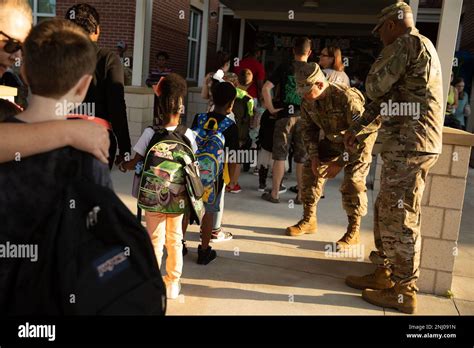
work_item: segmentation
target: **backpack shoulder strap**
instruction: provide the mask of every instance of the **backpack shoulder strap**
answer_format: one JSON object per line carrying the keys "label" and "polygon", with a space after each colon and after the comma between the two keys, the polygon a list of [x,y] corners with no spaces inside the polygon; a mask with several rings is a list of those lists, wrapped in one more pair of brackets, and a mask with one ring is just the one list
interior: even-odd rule
{"label": "backpack shoulder strap", "polygon": [[165,129],[167,128],[159,127],[152,127],[155,132],[148,145],[146,153],[148,154],[152,147],[162,140],[165,137],[169,134],[168,130]]}
{"label": "backpack shoulder strap", "polygon": [[235,123],[233,120],[228,117],[227,116],[224,120],[219,123],[218,130],[222,133],[226,131],[230,126]]}
{"label": "backpack shoulder strap", "polygon": [[180,136],[187,146],[191,148],[192,150],[192,145],[190,139],[186,136],[186,132],[187,132],[189,128],[182,124],[181,124],[177,126],[177,127],[174,131],[174,133]]}
{"label": "backpack shoulder strap", "polygon": [[207,120],[208,116],[208,114],[206,113],[202,113],[198,115],[198,119],[197,124],[198,122],[198,128],[204,128],[204,126]]}
{"label": "backpack shoulder strap", "polygon": [[153,138],[160,140],[160,138],[167,136],[169,133],[169,132],[166,128],[162,127],[157,127],[155,128],[154,129],[155,133]]}
{"label": "backpack shoulder strap", "polygon": [[174,131],[174,133],[175,133],[181,136],[185,136],[186,133],[188,129],[189,128],[182,124],[179,124]]}

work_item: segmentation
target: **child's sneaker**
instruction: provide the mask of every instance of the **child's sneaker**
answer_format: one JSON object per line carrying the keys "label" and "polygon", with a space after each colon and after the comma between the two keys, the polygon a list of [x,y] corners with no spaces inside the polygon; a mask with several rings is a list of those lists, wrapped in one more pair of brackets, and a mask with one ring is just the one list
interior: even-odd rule
{"label": "child's sneaker", "polygon": [[181,285],[179,281],[177,282],[172,282],[166,285],[167,298],[173,300],[178,298],[180,293],[181,287]]}
{"label": "child's sneaker", "polygon": [[229,241],[233,239],[233,235],[229,232],[224,232],[221,227],[221,229],[212,232],[211,242],[214,243],[224,242]]}
{"label": "child's sneaker", "polygon": [[226,192],[229,192],[235,194],[239,193],[243,190],[242,189],[239,184],[237,184],[232,187],[228,186],[226,188]]}
{"label": "child's sneaker", "polygon": [[201,245],[199,245],[198,248],[198,258],[197,263],[203,265],[207,265],[217,257],[216,251],[215,253],[214,249],[213,251],[211,246],[210,246],[205,250],[203,250]]}
{"label": "child's sneaker", "polygon": [[266,188],[267,190],[267,185],[262,183],[259,184],[258,192],[265,192]]}

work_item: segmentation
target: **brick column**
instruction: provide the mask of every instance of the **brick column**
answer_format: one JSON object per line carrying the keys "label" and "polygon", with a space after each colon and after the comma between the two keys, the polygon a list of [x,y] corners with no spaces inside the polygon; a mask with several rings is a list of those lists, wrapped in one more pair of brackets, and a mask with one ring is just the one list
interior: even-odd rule
{"label": "brick column", "polygon": [[457,243],[461,220],[471,148],[474,143],[474,136],[468,133],[451,129],[445,127],[443,150],[438,161],[429,173],[422,202],[422,254],[420,279],[418,284],[421,291],[440,295],[444,295],[451,288],[455,258],[458,254]]}
{"label": "brick column", "polygon": [[188,89],[187,102],[187,106],[185,111],[186,119],[186,126],[190,127],[194,118],[195,114],[207,112],[208,101],[201,97],[201,87],[192,87]]}
{"label": "brick column", "polygon": [[126,86],[125,91],[125,99],[127,107],[128,122],[132,146],[134,146],[146,127],[153,126],[153,116],[154,94],[152,88]]}

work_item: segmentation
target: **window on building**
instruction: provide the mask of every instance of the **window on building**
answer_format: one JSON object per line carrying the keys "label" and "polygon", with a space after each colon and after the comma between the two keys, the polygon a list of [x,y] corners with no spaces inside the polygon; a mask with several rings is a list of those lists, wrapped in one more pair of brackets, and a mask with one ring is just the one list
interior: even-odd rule
{"label": "window on building", "polygon": [[197,81],[198,77],[198,68],[200,49],[200,38],[201,28],[202,14],[197,10],[191,7],[190,16],[190,20],[188,40],[188,51],[187,74],[187,80]]}
{"label": "window on building", "polygon": [[34,25],[46,19],[56,17],[56,0],[29,0],[30,5],[33,11]]}

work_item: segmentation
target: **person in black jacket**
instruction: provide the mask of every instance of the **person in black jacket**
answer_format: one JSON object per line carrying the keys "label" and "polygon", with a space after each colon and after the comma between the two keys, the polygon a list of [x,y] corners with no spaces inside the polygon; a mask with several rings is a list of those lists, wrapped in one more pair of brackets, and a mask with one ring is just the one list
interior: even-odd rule
{"label": "person in black jacket", "polygon": [[[115,164],[118,165],[126,159],[130,158],[131,147],[124,94],[124,71],[119,56],[113,51],[98,47],[97,44],[100,34],[100,18],[99,14],[95,8],[85,3],[73,5],[66,13],[66,19],[71,20],[85,30],[95,45],[97,50],[97,65],[93,79],[83,104],[89,112],[89,115],[101,118],[110,123],[110,145],[109,168],[112,169],[115,159]],[[116,158],[117,146],[118,144],[119,154]]]}

